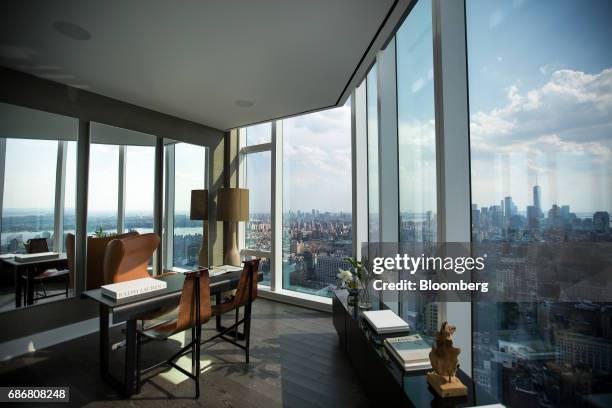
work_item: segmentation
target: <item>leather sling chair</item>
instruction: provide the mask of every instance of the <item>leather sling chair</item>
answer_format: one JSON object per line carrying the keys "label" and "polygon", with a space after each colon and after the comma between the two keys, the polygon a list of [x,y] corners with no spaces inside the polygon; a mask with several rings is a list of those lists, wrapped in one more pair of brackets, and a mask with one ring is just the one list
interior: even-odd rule
{"label": "leather sling chair", "polygon": [[[42,290],[44,295],[39,296],[35,293],[34,301],[62,295],[62,291],[48,296],[44,282],[63,281],[65,284],[65,297],[69,297],[70,274],[68,269],[61,269],[51,268],[43,270],[36,267],[35,274],[33,278],[35,289],[38,285]],[[28,254],[34,254],[38,253],[49,252],[48,242],[46,238],[31,238],[24,245]],[[24,304],[27,304],[27,291],[24,291]],[[27,276],[22,274],[21,279],[27,281]]]}
{"label": "leather sling chair", "polygon": [[[203,324],[209,321],[211,316],[209,273],[206,268],[194,271],[187,272],[183,286],[178,307],[169,319],[158,324],[137,331],[137,390],[139,394],[141,387],[141,376],[161,366],[168,366],[176,369],[194,381],[196,390],[195,398],[199,398],[200,352],[201,330]],[[144,340],[165,340],[173,335],[185,331],[191,328],[191,341],[166,360],[141,370],[141,350]],[[175,360],[187,353],[191,348],[192,371],[191,373],[176,364]]]}
{"label": "leather sling chair", "polygon": [[[235,310],[235,323],[229,327],[225,328],[219,333],[202,343],[205,344],[217,339],[221,339],[230,343],[244,350],[247,364],[249,363],[249,352],[252,302],[257,298],[257,274],[259,270],[260,258],[242,262],[244,264],[240,279],[234,296],[228,300],[212,307],[212,313],[214,317]],[[238,326],[243,325],[245,345],[238,343]],[[240,307],[244,307],[244,317],[239,321],[239,311]],[[233,338],[227,337],[231,333],[233,334]]]}

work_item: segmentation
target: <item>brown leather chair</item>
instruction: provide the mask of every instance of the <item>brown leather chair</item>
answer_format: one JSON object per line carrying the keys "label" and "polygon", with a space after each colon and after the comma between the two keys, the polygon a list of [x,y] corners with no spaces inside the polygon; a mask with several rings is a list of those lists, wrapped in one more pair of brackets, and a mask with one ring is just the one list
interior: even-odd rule
{"label": "brown leather chair", "polygon": [[[65,283],[65,297],[69,297],[70,274],[68,269],[58,269],[54,268],[48,269],[44,269],[34,270],[35,276],[33,277],[34,287],[40,287],[44,293],[38,297],[35,292],[34,301],[62,295],[62,292],[51,295],[48,295],[44,283],[47,282],[55,282],[60,281]],[[48,242],[46,238],[31,238],[24,245],[27,254],[31,254],[49,252]],[[27,276],[21,276],[21,279],[27,281]],[[28,293],[24,291],[24,297]]]}
{"label": "brown leather chair", "polygon": [[[116,239],[120,239],[133,236],[139,236],[138,232],[128,232],[128,233],[104,237],[87,237],[87,257],[86,280],[86,290],[96,289],[105,284],[104,269],[104,260],[107,246],[109,242]],[[75,238],[74,234],[68,233],[66,239],[66,251],[68,262],[68,266],[70,273],[70,278],[71,286],[74,279],[74,264]]]}
{"label": "brown leather chair", "polygon": [[[212,306],[212,313],[214,317],[235,310],[235,323],[227,328],[223,328],[221,332],[204,342],[203,344],[214,340],[218,338],[222,339],[244,350],[247,364],[249,363],[250,330],[251,322],[251,310],[252,302],[257,298],[257,276],[259,269],[260,259],[255,259],[244,262],[243,270],[234,296],[226,301]],[[238,328],[241,324],[244,328],[244,333],[245,345],[238,343]],[[239,311],[240,307],[245,307],[243,319],[239,320]],[[233,335],[233,339],[226,336],[231,332]]]}
{"label": "brown leather chair", "polygon": [[[195,381],[197,399],[199,394],[200,354],[201,332],[201,326],[211,319],[211,309],[209,275],[207,268],[186,273],[179,304],[175,314],[165,321],[145,329],[138,330],[137,335],[137,389],[140,393],[142,375],[163,365],[169,366],[178,370]],[[165,340],[172,335],[189,329],[192,330],[192,340],[168,359],[145,369],[141,369],[141,348],[145,340]],[[175,360],[185,354],[191,348],[192,371],[191,373],[175,364]]]}
{"label": "brown leather chair", "polygon": [[148,264],[154,252],[158,247],[160,240],[159,236],[154,233],[149,233],[140,235],[130,236],[123,238],[111,240],[106,247],[103,266],[104,276],[104,284],[117,283],[136,279],[145,278],[150,276],[147,270]]}

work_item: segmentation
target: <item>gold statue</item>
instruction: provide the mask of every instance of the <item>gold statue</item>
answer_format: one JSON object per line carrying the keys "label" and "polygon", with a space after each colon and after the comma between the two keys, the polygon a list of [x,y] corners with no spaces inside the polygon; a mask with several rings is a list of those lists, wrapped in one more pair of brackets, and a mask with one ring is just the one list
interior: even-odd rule
{"label": "gold statue", "polygon": [[461,350],[453,345],[452,335],[456,332],[456,327],[444,322],[441,327],[438,333],[429,356],[432,367],[434,371],[427,374],[427,381],[440,397],[444,398],[448,397],[463,396],[467,395],[467,387],[455,376],[458,366],[458,356]]}

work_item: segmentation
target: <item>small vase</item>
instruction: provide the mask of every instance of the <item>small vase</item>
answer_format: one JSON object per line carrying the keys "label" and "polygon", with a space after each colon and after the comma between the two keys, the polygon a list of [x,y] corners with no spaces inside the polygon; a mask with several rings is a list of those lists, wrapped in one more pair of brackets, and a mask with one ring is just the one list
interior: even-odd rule
{"label": "small vase", "polygon": [[362,309],[371,309],[372,307],[370,300],[369,286],[367,281],[360,286],[358,298],[359,300],[359,307]]}

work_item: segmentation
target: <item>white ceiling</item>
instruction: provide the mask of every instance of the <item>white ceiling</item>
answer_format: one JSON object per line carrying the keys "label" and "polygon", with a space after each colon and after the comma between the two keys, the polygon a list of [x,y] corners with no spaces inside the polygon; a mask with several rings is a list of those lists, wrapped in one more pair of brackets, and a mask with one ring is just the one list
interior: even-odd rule
{"label": "white ceiling", "polygon": [[[0,6],[0,65],[35,75],[220,129],[227,129],[322,108],[336,104],[393,4],[393,0],[242,0],[190,1],[145,0],[81,0],[3,2]],[[58,21],[76,24],[91,33],[91,40],[77,40],[61,34],[52,25]],[[254,105],[247,108],[236,106],[236,100],[252,101]]]}

